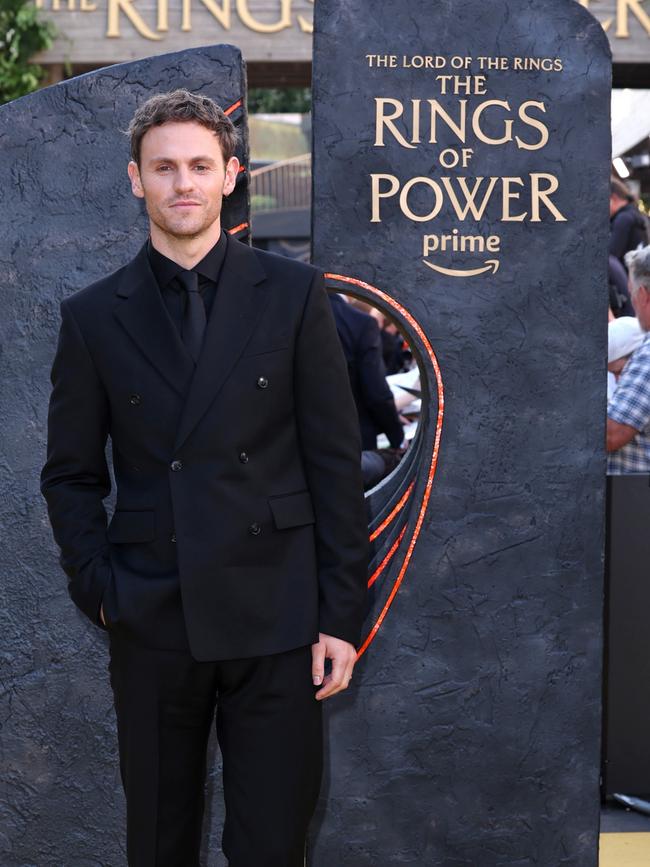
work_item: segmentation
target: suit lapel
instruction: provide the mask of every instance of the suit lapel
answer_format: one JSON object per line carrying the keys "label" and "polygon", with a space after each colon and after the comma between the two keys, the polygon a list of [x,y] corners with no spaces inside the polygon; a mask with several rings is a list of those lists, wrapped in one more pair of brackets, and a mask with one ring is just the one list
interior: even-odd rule
{"label": "suit lapel", "polygon": [[207,326],[202,348],[179,424],[174,449],[178,451],[217,395],[245,347],[255,327],[262,316],[269,296],[262,284],[266,275],[255,253],[243,243],[228,237],[224,264]]}
{"label": "suit lapel", "polygon": [[185,396],[194,368],[193,360],[186,349],[166,309],[149,263],[145,245],[124,270],[117,292],[114,314],[138,347],[165,379],[181,396]]}

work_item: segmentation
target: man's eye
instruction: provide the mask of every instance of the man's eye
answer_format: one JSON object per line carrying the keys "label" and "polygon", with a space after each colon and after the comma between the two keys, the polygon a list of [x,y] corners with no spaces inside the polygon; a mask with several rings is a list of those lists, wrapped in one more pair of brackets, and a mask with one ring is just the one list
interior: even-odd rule
{"label": "man's eye", "polygon": [[208,167],[204,165],[198,165],[195,167],[198,171],[203,172],[208,171]]}
{"label": "man's eye", "polygon": [[166,172],[170,170],[170,167],[167,165],[160,165],[162,166],[158,166],[157,171],[160,172]]}

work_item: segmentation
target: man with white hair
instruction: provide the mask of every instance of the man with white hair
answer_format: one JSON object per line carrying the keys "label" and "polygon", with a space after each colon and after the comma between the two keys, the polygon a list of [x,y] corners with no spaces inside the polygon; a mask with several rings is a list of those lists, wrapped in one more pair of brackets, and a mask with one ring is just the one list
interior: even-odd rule
{"label": "man with white hair", "polygon": [[636,350],[643,344],[646,334],[641,327],[637,318],[633,316],[623,316],[608,323],[608,390],[607,397],[609,402],[612,398],[623,370]]}
{"label": "man with white hair", "polygon": [[638,473],[650,473],[650,334],[650,272],[650,245],[627,253],[625,260],[629,273],[629,282],[632,302],[640,326],[646,334],[644,340],[625,367],[621,375],[615,392],[608,405],[607,432],[608,474],[614,475]]}

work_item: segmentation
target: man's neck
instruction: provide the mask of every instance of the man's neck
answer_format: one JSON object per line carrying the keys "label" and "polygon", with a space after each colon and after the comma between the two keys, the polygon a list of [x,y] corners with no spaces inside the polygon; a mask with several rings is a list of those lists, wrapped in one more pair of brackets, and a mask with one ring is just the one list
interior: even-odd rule
{"label": "man's neck", "polygon": [[219,240],[221,233],[220,220],[217,220],[207,231],[198,236],[182,237],[171,236],[152,223],[150,225],[150,232],[152,245],[160,253],[188,270],[192,268],[201,261]]}

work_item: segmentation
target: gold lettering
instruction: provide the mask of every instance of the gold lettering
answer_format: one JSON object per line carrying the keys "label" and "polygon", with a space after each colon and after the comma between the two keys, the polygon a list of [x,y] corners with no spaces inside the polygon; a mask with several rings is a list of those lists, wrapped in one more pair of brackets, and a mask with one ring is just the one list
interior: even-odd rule
{"label": "gold lettering", "polygon": [[[612,19],[610,18],[605,21],[601,22],[603,28],[605,32],[607,32],[612,23]],[[590,0],[577,0],[584,8],[589,9]]]}
{"label": "gold lettering", "polygon": [[451,250],[457,252],[483,253],[486,249],[490,252],[500,252],[500,237],[494,235],[486,238],[479,235],[460,235],[459,230],[454,228],[451,235],[423,235],[423,257],[428,258],[431,252]]}
{"label": "gold lettering", "polygon": [[515,184],[520,186],[524,186],[523,180],[519,177],[502,177],[502,221],[507,222],[521,222],[525,220],[527,213],[515,215],[511,214],[510,209],[510,200],[520,198],[520,192],[510,191],[510,185]]}
{"label": "gold lettering", "polygon": [[[298,21],[301,29],[303,33],[313,34],[313,21],[306,19],[301,15],[298,15]],[[309,0],[307,1],[313,4],[315,0]]]}
{"label": "gold lettering", "polygon": [[169,31],[168,18],[168,0],[158,0],[157,17],[157,31]]}
{"label": "gold lettering", "polygon": [[451,129],[461,142],[465,143],[466,137],[466,124],[467,100],[463,99],[458,100],[460,112],[459,124],[456,124],[449,114],[443,109],[440,103],[436,100],[429,99],[431,110],[431,128],[430,143],[434,144],[437,143],[437,116],[439,115],[449,128]]}
{"label": "gold lettering", "polygon": [[[218,6],[215,0],[201,0],[202,3],[225,30],[231,29],[231,0],[221,0],[221,6]],[[191,31],[192,27],[191,20],[191,6],[192,0],[182,0],[182,10],[181,31]]]}
{"label": "gold lettering", "polygon": [[548,129],[545,124],[529,115],[526,110],[529,106],[539,108],[544,114],[546,111],[544,103],[530,100],[522,104],[519,109],[519,116],[522,121],[532,127],[538,130],[541,134],[541,140],[536,144],[527,144],[518,136],[514,137],[519,149],[532,150],[542,149],[548,143],[549,135]]}
{"label": "gold lettering", "polygon": [[[460,251],[473,253],[478,252],[482,253],[485,249],[485,239],[481,236],[460,236]],[[455,244],[453,249],[456,251],[459,245]]]}
{"label": "gold lettering", "polygon": [[499,145],[504,144],[512,140],[512,134],[513,120],[506,120],[504,124],[505,128],[505,133],[503,137],[499,139],[493,139],[484,134],[479,123],[485,110],[492,105],[502,107],[510,112],[510,107],[508,101],[498,100],[487,100],[478,107],[474,114],[472,124],[474,132],[478,139],[487,144],[492,145]]}
{"label": "gold lettering", "polygon": [[[402,116],[404,108],[402,103],[399,100],[391,98],[375,98],[376,108],[376,133],[375,146],[380,147],[385,147],[383,131],[385,126],[399,143],[406,148],[415,149],[415,145],[409,143],[399,131],[393,121]],[[395,111],[390,115],[385,114],[385,108],[389,104]]]}
{"label": "gold lettering", "polygon": [[231,4],[230,0],[222,0],[222,4],[220,8],[214,0],[200,0],[225,30],[229,30],[231,26]]}
{"label": "gold lettering", "polygon": [[[523,177],[478,177],[469,180],[464,177],[442,177],[438,180],[424,176],[414,177],[407,181],[400,190],[400,180],[393,174],[372,174],[372,223],[382,222],[381,212],[381,200],[394,198],[399,192],[399,207],[405,217],[414,222],[428,222],[434,220],[441,211],[446,195],[457,219],[462,222],[471,219],[477,222],[484,218],[488,206],[500,181],[501,184],[502,209],[500,218],[501,222],[541,222],[541,208],[545,208],[556,222],[567,222],[566,218],[552,201],[552,196],[559,188],[559,182],[556,176],[542,172],[529,174],[531,209],[522,213],[514,213],[514,209],[521,199],[522,191],[527,185]],[[439,239],[440,249],[444,250],[447,241],[454,244],[460,239],[460,247],[454,246],[453,250],[466,249],[462,244],[465,237],[471,251],[474,236],[458,236],[458,229],[453,229],[452,235],[442,236],[429,235],[425,237],[425,252],[435,250]],[[417,197],[418,202],[426,201],[426,190],[433,192],[433,201],[430,212],[422,214],[416,213],[410,205],[410,196],[415,188],[424,188]],[[499,242],[498,236],[491,236],[495,245]]]}
{"label": "gold lettering", "polygon": [[437,250],[438,244],[438,237],[435,235],[424,235],[423,238],[423,256],[428,257],[429,253],[433,251]]}
{"label": "gold lettering", "polygon": [[[399,181],[394,175],[386,174],[371,174],[372,196],[372,213],[371,222],[376,223],[381,222],[379,200],[383,198],[393,197],[399,188]],[[381,191],[380,184],[382,180],[390,182],[390,189],[384,192]]]}
{"label": "gold lettering", "polygon": [[278,22],[271,24],[263,23],[253,17],[248,7],[249,0],[236,0],[237,11],[244,25],[255,32],[264,33],[275,33],[285,29],[291,26],[291,4],[292,0],[281,0],[281,16]]}
{"label": "gold lettering", "polygon": [[[79,11],[84,12],[90,12],[98,10],[96,3],[91,0],[80,0],[79,7]],[[61,11],[61,0],[52,0],[50,9],[53,11]],[[76,11],[76,0],[66,0],[67,9],[70,11]],[[43,9],[45,5],[43,0],[35,0],[35,9]]]}
{"label": "gold lettering", "polygon": [[412,99],[412,135],[411,140],[413,144],[421,143],[420,134],[420,109],[421,99]]}
{"label": "gold lettering", "polygon": [[152,31],[134,7],[133,4],[134,0],[108,0],[108,24],[106,36],[110,38],[118,38],[121,36],[120,31],[120,12],[124,13],[139,34],[148,39],[156,41],[161,40],[163,37]]}
{"label": "gold lettering", "polygon": [[453,208],[459,220],[464,221],[471,210],[473,220],[481,220],[498,179],[497,177],[490,177],[489,183],[480,206],[477,207],[475,200],[483,184],[484,178],[479,176],[475,179],[473,188],[470,192],[466,177],[458,177],[457,182],[464,196],[465,202],[464,209],[461,205],[449,177],[442,177],[441,181],[448,195]]}
{"label": "gold lettering", "polygon": [[[438,184],[430,178],[424,177],[414,177],[405,184],[400,194],[400,208],[403,214],[409,219],[415,222],[427,222],[435,218],[438,214],[442,206],[443,200],[442,192]],[[416,215],[410,208],[408,204],[408,197],[411,190],[417,184],[423,184],[429,187],[433,190],[435,198],[435,203],[430,213],[425,215]]]}
{"label": "gold lettering", "polygon": [[[531,173],[531,222],[540,222],[540,202],[543,203],[555,218],[556,222],[563,222],[567,220],[550,200],[550,195],[557,191],[559,184],[558,180],[555,176],[545,173]],[[540,184],[543,179],[550,183],[546,188],[542,190]]]}
{"label": "gold lettering", "polygon": [[617,21],[616,36],[620,38],[629,38],[630,34],[629,29],[629,16],[630,10],[645,30],[648,35],[650,35],[650,17],[641,4],[640,0],[618,0],[617,5]]}

